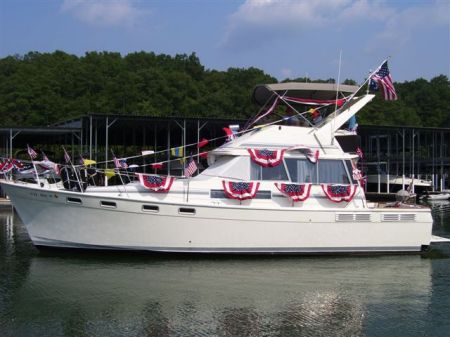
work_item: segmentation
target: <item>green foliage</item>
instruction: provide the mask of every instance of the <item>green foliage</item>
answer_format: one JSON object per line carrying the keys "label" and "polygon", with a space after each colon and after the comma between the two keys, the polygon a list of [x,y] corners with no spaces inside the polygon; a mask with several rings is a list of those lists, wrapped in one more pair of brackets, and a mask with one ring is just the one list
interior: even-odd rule
{"label": "green foliage", "polygon": [[3,117],[0,121],[0,125],[7,126],[22,125],[20,126],[45,125],[90,113],[134,115],[203,117],[220,118],[248,118],[257,112],[257,107],[251,104],[250,97],[253,87],[259,83],[277,82],[257,68],[241,69],[231,68],[224,72],[206,70],[195,54],[170,56],[144,52],[131,53],[123,57],[119,53],[103,52],[90,52],[81,57],[67,54],[59,50],[53,53],[43,53],[31,52],[22,56],[10,56],[0,60],[0,112]]}
{"label": "green foliage", "polygon": [[[258,108],[250,102],[251,92],[256,84],[273,83],[277,80],[256,68],[233,68],[223,71],[205,69],[194,52],[190,55],[182,54],[173,56],[140,51],[123,56],[113,52],[89,52],[80,57],[60,51],[49,53],[30,52],[24,56],[17,55],[0,58],[0,126],[21,126],[46,125],[91,113],[108,114],[197,117],[246,119],[254,115]],[[424,125],[450,127],[450,89],[448,77],[441,75],[429,81],[422,79],[396,84],[399,101],[385,102],[378,97],[360,113],[359,124]],[[314,80],[299,77],[296,81],[308,82],[335,83],[334,79]],[[346,79],[343,84],[357,84],[352,79]]]}

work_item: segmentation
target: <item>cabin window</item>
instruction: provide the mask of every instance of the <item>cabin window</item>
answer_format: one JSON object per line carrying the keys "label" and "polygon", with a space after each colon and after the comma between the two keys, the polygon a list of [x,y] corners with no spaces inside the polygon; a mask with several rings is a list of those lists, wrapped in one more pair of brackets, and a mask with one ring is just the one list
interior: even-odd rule
{"label": "cabin window", "polygon": [[195,215],[196,211],[194,208],[179,208],[179,214],[184,214]]}
{"label": "cabin window", "polygon": [[80,205],[82,204],[82,200],[80,198],[68,197],[66,199],[67,203],[76,204],[80,204]]}
{"label": "cabin window", "polygon": [[107,201],[102,200],[101,202],[100,200],[100,204],[102,207],[109,208],[116,208],[117,206],[115,202]]}
{"label": "cabin window", "polygon": [[288,180],[288,178],[284,164],[282,163],[274,167],[263,167],[257,164],[250,160],[251,164],[251,180],[272,180],[276,181],[283,180]]}
{"label": "cabin window", "polygon": [[320,159],[315,165],[306,159],[299,159],[287,158],[285,159],[289,174],[292,182],[301,183],[311,183],[315,184],[319,183],[338,184],[349,184],[350,180],[343,160],[334,160]]}
{"label": "cabin window", "polygon": [[350,184],[350,182],[343,160],[322,160],[324,159],[318,161],[318,183],[339,184]]}
{"label": "cabin window", "polygon": [[350,175],[350,177],[352,184],[356,184],[357,182],[353,177],[353,168],[351,160],[345,160],[345,163],[348,171]]}
{"label": "cabin window", "polygon": [[290,177],[292,182],[305,183],[317,183],[317,164],[314,164],[309,161],[305,159],[285,159],[289,171]]}
{"label": "cabin window", "polygon": [[146,205],[142,205],[142,211],[147,212],[159,212],[159,207],[155,205],[151,205],[147,204]]}

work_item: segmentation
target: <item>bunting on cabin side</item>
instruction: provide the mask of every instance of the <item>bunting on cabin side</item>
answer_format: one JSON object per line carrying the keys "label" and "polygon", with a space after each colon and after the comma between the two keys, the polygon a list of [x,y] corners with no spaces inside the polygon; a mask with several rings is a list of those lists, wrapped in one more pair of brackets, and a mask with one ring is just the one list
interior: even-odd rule
{"label": "bunting on cabin side", "polygon": [[310,192],[312,184],[308,183],[304,184],[290,184],[278,183],[274,183],[278,190],[284,195],[288,197],[294,202],[305,201],[310,196]]}
{"label": "bunting on cabin side", "polygon": [[227,197],[232,199],[243,200],[251,199],[255,197],[260,185],[260,182],[236,182],[222,181],[224,192]]}
{"label": "bunting on cabin side", "polygon": [[329,184],[321,184],[321,186],[326,196],[329,200],[337,203],[345,201],[350,202],[353,198],[356,192],[358,186],[356,185],[349,185]]}
{"label": "bunting on cabin side", "polygon": [[276,150],[260,149],[262,150],[254,149],[247,149],[249,153],[252,160],[259,165],[265,167],[274,167],[279,165],[283,160],[284,154],[286,150],[284,149],[280,150]]}
{"label": "bunting on cabin side", "polygon": [[174,177],[168,176],[151,175],[140,173],[136,173],[142,186],[143,186],[153,192],[164,193],[165,193],[169,192],[172,185],[175,179]]}

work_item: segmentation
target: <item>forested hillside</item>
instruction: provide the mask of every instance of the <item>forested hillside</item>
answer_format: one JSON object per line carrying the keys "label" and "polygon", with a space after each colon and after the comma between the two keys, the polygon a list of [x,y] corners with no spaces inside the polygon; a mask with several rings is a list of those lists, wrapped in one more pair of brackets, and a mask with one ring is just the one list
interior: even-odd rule
{"label": "forested hillside", "polygon": [[[262,83],[275,83],[276,79],[255,68],[230,68],[226,71],[206,70],[195,54],[170,56],[144,52],[131,53],[125,56],[109,52],[90,52],[80,57],[57,51],[53,53],[29,53],[23,56],[11,56],[0,59],[0,126],[20,126],[47,125],[88,113],[165,116],[207,117],[216,118],[220,117],[246,119],[256,113],[257,109],[249,100],[254,85]],[[377,98],[359,114],[359,124],[404,125],[417,125],[450,127],[450,82],[446,76],[442,75],[429,81],[422,79],[396,84],[399,101],[385,102]],[[353,80],[345,80],[350,84]]]}

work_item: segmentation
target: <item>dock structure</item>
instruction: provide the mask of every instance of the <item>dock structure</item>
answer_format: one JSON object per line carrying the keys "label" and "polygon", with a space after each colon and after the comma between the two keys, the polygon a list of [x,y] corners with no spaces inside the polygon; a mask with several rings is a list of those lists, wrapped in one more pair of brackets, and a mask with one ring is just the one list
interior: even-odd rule
{"label": "dock structure", "polygon": [[[244,125],[246,120],[178,117],[159,117],[120,115],[90,114],[47,127],[22,127],[0,128],[0,157],[16,157],[25,151],[27,144],[42,150],[55,161],[62,161],[62,145],[66,146],[73,159],[83,156],[101,163],[112,159],[111,148],[117,156],[124,157],[131,156],[143,150],[163,151],[161,155],[141,158],[139,164],[150,164],[145,161],[166,161],[170,159],[170,151],[164,151],[176,147],[182,147],[199,142],[202,138],[215,139],[225,135],[223,128],[232,125]],[[450,159],[450,128],[379,126],[361,125],[358,130],[360,144],[363,154],[362,162],[366,173],[391,177],[404,177],[431,180],[433,190],[449,189]],[[182,168],[169,161],[166,169],[167,173],[174,174]],[[194,146],[184,152],[185,156],[198,154],[199,149]],[[375,192],[380,193],[390,192],[379,185]],[[223,138],[209,145],[214,147],[224,142]]]}
{"label": "dock structure", "polygon": [[[22,128],[18,127],[10,128],[0,128],[0,156],[10,158],[22,153],[27,158],[25,150],[28,144],[42,150],[47,154],[55,152],[54,161],[62,161],[63,154],[61,145],[65,145],[74,162],[78,162],[80,156],[94,160],[107,168],[105,162],[112,161],[112,149],[118,157],[125,157],[135,155],[143,150],[161,151],[163,154],[149,158],[140,158],[140,164],[149,164],[145,160],[162,161],[170,160],[170,148],[183,148],[183,156],[198,155],[200,150],[195,146],[185,146],[198,143],[202,138],[219,140],[211,142],[210,146],[217,146],[225,141],[223,128],[232,125],[244,126],[245,120],[201,118],[167,117],[133,116],[90,114],[79,118],[70,120],[44,128]],[[169,161],[166,169],[168,173],[173,173],[183,168]]]}
{"label": "dock structure", "polygon": [[[361,138],[361,147],[363,150],[364,156],[362,160],[367,173],[380,176],[421,179],[431,181],[433,190],[437,190],[441,191],[449,188],[450,160],[450,128],[411,127],[377,126],[372,126],[364,125],[359,128],[358,132]],[[389,192],[387,191],[379,190],[376,192]]]}

